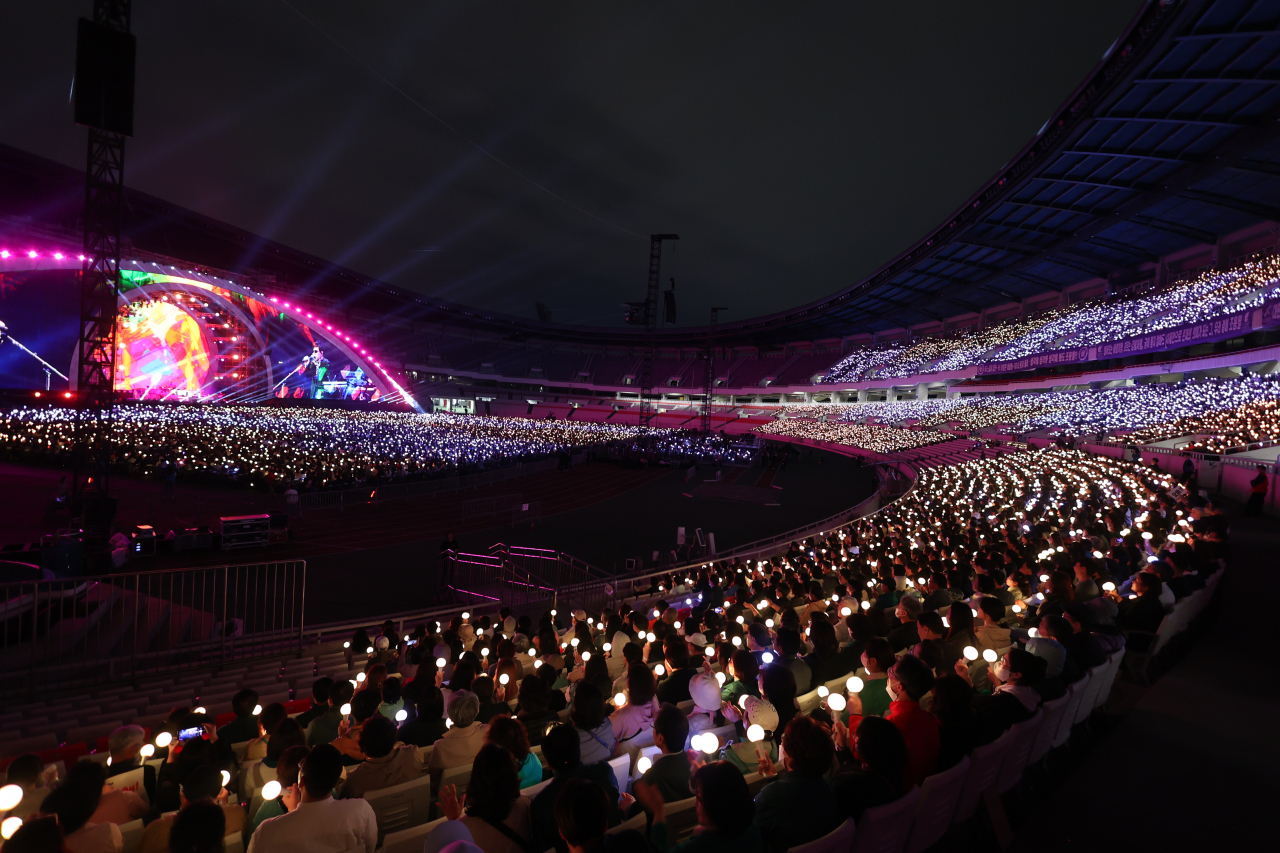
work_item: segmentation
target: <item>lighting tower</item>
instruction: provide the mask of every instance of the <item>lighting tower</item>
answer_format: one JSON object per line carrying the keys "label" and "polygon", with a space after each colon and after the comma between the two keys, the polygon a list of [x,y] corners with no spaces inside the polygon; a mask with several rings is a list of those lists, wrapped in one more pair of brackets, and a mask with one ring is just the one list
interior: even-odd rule
{"label": "lighting tower", "polygon": [[701,414],[701,430],[704,435],[709,435],[711,430],[710,423],[712,407],[712,398],[714,387],[714,334],[719,312],[729,310],[726,306],[711,307],[710,323],[704,355],[705,361],[704,388],[704,399]]}
{"label": "lighting tower", "polygon": [[[81,471],[96,457],[100,462],[99,495],[106,498],[108,462],[113,444],[112,419],[115,397],[114,382],[120,259],[120,237],[125,139],[132,136],[136,39],[131,33],[131,0],[94,0],[93,20],[80,19],[78,28],[75,87],[75,122],[88,128],[88,137],[83,244],[85,260],[81,272],[81,303],[77,366],[77,405],[74,489],[79,493]],[[86,512],[86,526],[96,526],[90,512]]]}
{"label": "lighting tower", "polygon": [[645,347],[640,379],[640,426],[649,427],[653,414],[653,367],[656,357],[658,313],[662,243],[667,240],[674,241],[680,240],[678,234],[653,234],[651,238],[651,248],[646,299],[644,303],[646,335]]}

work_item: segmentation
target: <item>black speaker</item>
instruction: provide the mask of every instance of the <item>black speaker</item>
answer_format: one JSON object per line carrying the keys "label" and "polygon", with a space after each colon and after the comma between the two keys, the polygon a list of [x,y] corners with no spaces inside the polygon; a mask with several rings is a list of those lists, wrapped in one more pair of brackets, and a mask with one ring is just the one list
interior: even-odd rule
{"label": "black speaker", "polygon": [[74,90],[74,115],[76,124],[131,137],[133,130],[136,37],[81,17],[78,30]]}

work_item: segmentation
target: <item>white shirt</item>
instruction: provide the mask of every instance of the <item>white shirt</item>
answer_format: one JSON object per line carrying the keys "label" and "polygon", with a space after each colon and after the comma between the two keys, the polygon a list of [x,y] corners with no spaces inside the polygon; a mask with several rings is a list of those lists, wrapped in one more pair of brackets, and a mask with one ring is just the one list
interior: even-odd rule
{"label": "white shirt", "polygon": [[247,853],[374,853],[377,843],[377,826],[374,811],[367,801],[361,799],[339,800],[328,797],[323,800],[309,803],[303,801],[293,812],[264,821],[254,832]]}

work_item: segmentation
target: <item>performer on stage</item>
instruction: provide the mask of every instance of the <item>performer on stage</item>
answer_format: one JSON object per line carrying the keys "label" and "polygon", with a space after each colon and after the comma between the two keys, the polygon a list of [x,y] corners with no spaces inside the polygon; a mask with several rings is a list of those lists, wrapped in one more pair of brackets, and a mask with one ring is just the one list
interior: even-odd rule
{"label": "performer on stage", "polygon": [[308,396],[313,399],[321,399],[324,395],[324,378],[328,371],[330,363],[323,353],[319,345],[315,344],[310,356],[304,358],[297,372],[309,380],[310,386]]}
{"label": "performer on stage", "polygon": [[348,400],[359,400],[366,396],[372,385],[372,382],[365,374],[362,368],[358,368],[341,372],[346,381],[345,395]]}

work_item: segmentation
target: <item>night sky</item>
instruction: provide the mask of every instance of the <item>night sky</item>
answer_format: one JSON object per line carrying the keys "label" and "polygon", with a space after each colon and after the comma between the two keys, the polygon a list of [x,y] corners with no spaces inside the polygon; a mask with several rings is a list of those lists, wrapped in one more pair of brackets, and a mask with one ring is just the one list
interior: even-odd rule
{"label": "night sky", "polygon": [[[937,225],[1024,145],[1095,64],[1139,8],[1137,0],[836,3],[343,0],[231,0],[199,3],[134,0],[133,25],[139,48],[135,137],[127,150],[126,181],[138,189],[406,288],[497,311],[533,317],[535,300],[545,303],[556,322],[617,326],[623,301],[642,299],[651,232],[680,232],[674,263],[681,325],[704,325],[710,304],[730,305],[726,320],[768,313],[821,298],[858,280]],[[0,141],[78,167],[84,163],[85,133],[70,121],[76,17],[90,14],[92,0],[9,0],[0,6]]]}

